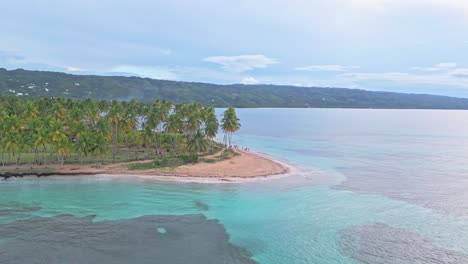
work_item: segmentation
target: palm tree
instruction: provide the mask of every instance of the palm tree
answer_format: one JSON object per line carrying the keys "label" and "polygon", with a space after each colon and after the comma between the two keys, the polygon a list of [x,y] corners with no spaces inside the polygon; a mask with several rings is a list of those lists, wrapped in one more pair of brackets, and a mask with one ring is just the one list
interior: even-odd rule
{"label": "palm tree", "polygon": [[143,131],[143,143],[145,150],[150,145],[153,139],[153,132],[150,126],[144,126]]}
{"label": "palm tree", "polygon": [[11,115],[6,118],[4,122],[5,128],[5,135],[3,139],[5,148],[8,152],[9,160],[10,162],[10,152],[13,157],[17,157],[15,163],[18,165],[21,159],[21,151],[25,149],[26,142],[27,138],[22,136],[24,129],[25,129],[24,124],[24,120],[20,118],[16,115]]}
{"label": "palm tree", "polygon": [[57,102],[54,102],[51,109],[51,113],[55,114],[54,115],[55,121],[57,121],[65,116],[67,111],[66,110],[63,106],[59,101],[55,101]]}
{"label": "palm tree", "polygon": [[201,130],[197,130],[196,132],[191,135],[190,136],[188,142],[187,141],[188,150],[193,153],[205,152],[207,149],[207,142],[206,137],[203,131]]}
{"label": "palm tree", "polygon": [[113,162],[115,162],[118,149],[119,131],[119,127],[120,123],[124,120],[125,115],[124,113],[124,109],[121,103],[115,102],[114,103],[106,116],[109,121],[110,125],[111,123],[112,135],[113,150],[112,154]]}
{"label": "palm tree", "polygon": [[60,121],[54,121],[54,119],[51,123],[51,131],[50,129],[51,142],[54,148],[54,150],[57,156],[57,159],[63,167],[64,163],[65,155],[69,154],[70,147],[70,142],[69,138],[65,132],[64,124]]}
{"label": "palm tree", "polygon": [[213,143],[219,129],[219,125],[217,117],[214,108],[209,109],[205,111],[204,122],[204,130],[205,134],[209,141],[210,151],[211,153]]}
{"label": "palm tree", "polygon": [[[104,162],[104,156],[112,150],[112,159],[115,163],[119,147],[123,145],[127,147],[127,161],[132,150],[135,150],[135,157],[139,158],[137,154],[140,147],[154,146],[156,155],[164,155],[161,150],[163,147],[172,154],[180,152],[194,152],[205,151],[207,145],[213,141],[217,134],[219,126],[214,107],[203,107],[197,103],[173,105],[167,101],[156,101],[152,106],[146,106],[134,100],[127,102],[119,102],[95,101],[91,99],[77,100],[58,98],[42,98],[28,99],[24,98],[0,96],[0,149],[2,162],[5,163],[4,154],[8,154],[8,162],[12,156],[16,158],[16,164],[20,163],[25,153],[34,153],[34,163],[38,164],[55,162],[52,156],[56,155],[56,162],[63,165],[73,154],[81,163],[89,156],[101,158]],[[234,109],[230,108],[224,114],[222,127],[225,134],[225,144],[231,144],[232,133],[238,130],[240,125]]]}
{"label": "palm tree", "polygon": [[164,128],[165,132],[170,133],[173,135],[172,147],[173,151],[176,151],[177,145],[177,134],[181,132],[183,129],[184,125],[180,115],[177,112],[170,115],[167,121],[164,125]]}
{"label": "palm tree", "polygon": [[161,126],[163,122],[167,121],[171,107],[172,105],[165,102],[160,102],[158,99],[152,106],[147,109],[146,121],[146,126],[154,132],[152,137],[155,149],[155,155],[161,155],[159,140],[159,136],[158,134],[161,130]]}
{"label": "palm tree", "polygon": [[91,150],[91,154],[92,152],[93,156],[103,158],[104,154],[108,152],[109,148],[109,143],[112,139],[111,131],[108,124],[105,120],[101,119],[96,123],[96,127],[93,132],[93,137],[91,141],[92,145]]}
{"label": "palm tree", "polygon": [[11,154],[14,158],[19,148],[20,140],[19,126],[20,126],[19,122],[20,122],[19,118],[15,115],[11,115],[7,117],[6,117],[3,124],[4,132],[4,134],[2,140],[2,144],[4,147],[8,154],[8,162],[10,162],[10,160]]}
{"label": "palm tree", "polygon": [[[40,120],[39,124],[35,126],[32,141],[33,139],[33,147],[34,145],[36,163],[38,164],[42,163],[46,164],[46,156],[44,155],[47,151],[46,147],[49,142],[49,136],[48,138],[49,132],[49,128],[48,126],[50,122],[51,121],[46,118],[44,118]],[[42,161],[38,163],[38,158],[39,150],[42,146]]]}
{"label": "palm tree", "polygon": [[126,106],[122,124],[122,128],[123,136],[125,143],[127,147],[127,160],[129,160],[129,157],[131,145],[134,145],[135,141],[130,138],[135,139],[136,133],[139,126],[140,116],[141,107],[136,100],[132,99]]}
{"label": "palm tree", "polygon": [[4,127],[4,123],[7,116],[7,114],[4,108],[0,105],[0,142],[1,154],[2,166],[4,166],[4,149],[3,138],[5,134]]}
{"label": "palm tree", "polygon": [[26,104],[25,118],[29,119],[30,120],[34,119],[38,117],[39,113],[38,107],[34,103],[33,101],[28,101]]}
{"label": "palm tree", "polygon": [[185,131],[189,134],[191,134],[197,131],[201,128],[202,122],[202,120],[199,112],[197,111],[195,111],[188,115],[186,123],[186,127]]}
{"label": "palm tree", "polygon": [[86,157],[92,152],[93,144],[93,138],[89,130],[85,129],[81,131],[76,135],[76,141],[74,144],[74,148],[76,152],[79,155],[80,159],[80,163],[83,163],[83,156]]}
{"label": "palm tree", "polygon": [[100,119],[101,115],[101,111],[98,106],[98,104],[94,101],[90,99],[88,99],[83,102],[84,105],[83,110],[85,114],[85,122],[90,128],[94,128],[98,120]]}
{"label": "palm tree", "polygon": [[224,138],[224,142],[225,146],[231,146],[232,142],[232,134],[240,129],[241,125],[240,124],[240,120],[237,116],[234,107],[229,107],[224,113],[221,126],[224,133],[225,133]]}

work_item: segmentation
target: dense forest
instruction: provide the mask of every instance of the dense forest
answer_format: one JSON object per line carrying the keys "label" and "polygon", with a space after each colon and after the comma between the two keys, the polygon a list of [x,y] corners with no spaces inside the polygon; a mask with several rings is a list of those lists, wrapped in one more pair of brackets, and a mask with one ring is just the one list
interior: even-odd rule
{"label": "dense forest", "polygon": [[205,107],[197,103],[174,105],[167,101],[156,101],[151,104],[143,104],[134,100],[120,102],[116,101],[111,102],[104,100],[77,100],[61,98],[33,98],[29,99],[11,96],[0,96],[0,157],[2,165],[28,163],[40,165],[48,164],[82,163],[127,161],[142,159],[154,159],[157,166],[169,166],[198,161],[198,156],[218,151],[223,147],[214,141],[220,127],[225,134],[225,144],[230,145],[231,135],[241,127],[233,106],[225,110],[220,124],[213,106]]}
{"label": "dense forest", "polygon": [[21,69],[8,71],[0,68],[0,94],[8,94],[23,97],[64,97],[78,99],[91,98],[101,100],[113,100],[128,101],[134,99],[140,102],[150,103],[157,99],[170,101],[177,104],[184,102],[191,103],[195,102],[216,107],[305,107],[328,108],[378,108],[401,109],[468,109],[468,99],[441,96],[368,91],[353,89],[283,86],[269,85],[218,85],[212,84],[169,81],[135,77],[98,76],[84,75],[73,75],[55,72],[31,71]]}

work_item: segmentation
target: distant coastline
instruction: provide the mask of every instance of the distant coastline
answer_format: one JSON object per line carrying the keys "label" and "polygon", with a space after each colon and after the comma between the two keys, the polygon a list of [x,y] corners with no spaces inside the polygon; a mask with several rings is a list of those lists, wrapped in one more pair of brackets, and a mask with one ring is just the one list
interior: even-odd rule
{"label": "distant coastline", "polygon": [[168,100],[177,104],[183,102],[195,102],[205,105],[211,105],[216,107],[259,108],[325,108],[388,109],[468,109],[468,98],[459,98],[440,95],[418,94],[378,91],[370,91],[358,89],[323,87],[302,87],[296,86],[263,84],[249,85],[237,84],[225,85],[195,82],[184,82],[123,76],[75,75],[61,72],[35,71],[21,69],[11,70],[0,68],[0,95],[5,96],[12,96],[25,98],[46,97],[64,97],[76,99],[83,99],[90,98],[111,101],[129,101],[133,99],[145,103],[152,103],[156,100]]}

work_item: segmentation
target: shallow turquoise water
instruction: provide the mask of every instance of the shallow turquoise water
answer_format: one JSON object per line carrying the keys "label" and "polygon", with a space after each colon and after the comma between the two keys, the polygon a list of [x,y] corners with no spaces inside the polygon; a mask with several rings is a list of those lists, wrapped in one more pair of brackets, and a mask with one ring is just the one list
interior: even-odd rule
{"label": "shallow turquoise water", "polygon": [[[468,198],[465,192],[468,186],[468,175],[465,161],[468,156],[467,136],[468,130],[463,121],[468,119],[468,112],[458,111],[280,109],[240,109],[239,113],[243,125],[242,130],[235,138],[236,144],[254,149],[298,166],[302,171],[293,177],[246,184],[209,184],[169,183],[122,178],[94,177],[75,178],[23,179],[0,182],[0,222],[5,223],[37,216],[51,217],[62,214],[79,216],[96,215],[95,221],[126,219],[147,215],[170,215],[203,214],[210,219],[218,219],[230,236],[231,242],[250,251],[259,263],[466,263],[468,252]],[[11,210],[15,208],[41,208],[38,210]]]}

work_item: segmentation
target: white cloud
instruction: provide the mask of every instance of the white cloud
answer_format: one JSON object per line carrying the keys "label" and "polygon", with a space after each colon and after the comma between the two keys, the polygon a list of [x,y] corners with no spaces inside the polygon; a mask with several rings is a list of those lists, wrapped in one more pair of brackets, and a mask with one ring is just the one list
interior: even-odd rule
{"label": "white cloud", "polygon": [[178,65],[163,66],[163,65],[138,66],[132,65],[125,65],[103,70],[106,74],[114,76],[117,75],[130,76],[145,77],[159,79],[195,82],[203,82],[225,84],[239,83],[239,81],[246,76],[236,73],[227,72],[220,69],[213,69],[206,67],[190,67]]}
{"label": "white cloud", "polygon": [[458,64],[454,63],[450,62],[452,63],[440,63],[436,65],[436,67],[441,68],[455,68],[458,66],[456,65]]}
{"label": "white cloud", "polygon": [[246,77],[242,79],[241,82],[242,84],[249,85],[258,84],[259,82],[258,80],[252,77]]}
{"label": "white cloud", "polygon": [[176,80],[177,78],[177,74],[172,71],[171,69],[163,67],[143,66],[124,65],[116,67],[115,67],[110,70],[110,72],[122,73],[126,73],[133,74],[140,77],[144,77],[157,79],[172,80]]}
{"label": "white cloud", "polygon": [[410,69],[416,71],[431,72],[446,71],[457,67],[457,64],[452,62],[447,62],[449,63],[440,63],[435,65],[431,67],[413,67]]}
{"label": "white cloud", "polygon": [[270,65],[278,63],[278,61],[272,58],[267,57],[263,55],[240,55],[238,56],[218,56],[208,57],[202,60],[210,62],[221,65],[225,71],[234,72],[238,73],[248,71],[255,69],[259,69],[268,67]]}
{"label": "white cloud", "polygon": [[72,72],[82,71],[84,70],[78,67],[70,66],[66,66],[66,70]]}
{"label": "white cloud", "polygon": [[341,72],[345,72],[353,69],[357,69],[361,67],[357,66],[352,66],[334,65],[312,65],[314,66],[310,66],[298,67],[294,69],[297,71],[322,71]]}
{"label": "white cloud", "polygon": [[435,72],[443,70],[441,68],[433,67],[413,67],[410,69],[414,71],[431,72]]}
{"label": "white cloud", "polygon": [[447,72],[436,72],[432,74],[419,74],[399,72],[373,73],[345,73],[339,76],[357,81],[367,80],[388,81],[401,83],[407,85],[437,85],[441,87],[456,86],[464,88],[468,88],[468,69],[457,69]]}
{"label": "white cloud", "polygon": [[456,69],[451,72],[450,71],[450,75],[451,75],[455,77],[462,78],[468,78],[468,69],[466,68],[458,68],[460,69]]}

